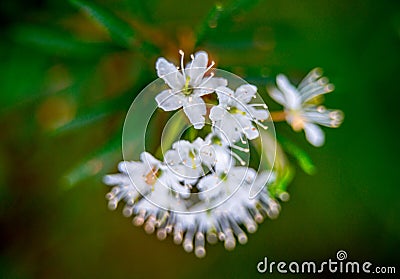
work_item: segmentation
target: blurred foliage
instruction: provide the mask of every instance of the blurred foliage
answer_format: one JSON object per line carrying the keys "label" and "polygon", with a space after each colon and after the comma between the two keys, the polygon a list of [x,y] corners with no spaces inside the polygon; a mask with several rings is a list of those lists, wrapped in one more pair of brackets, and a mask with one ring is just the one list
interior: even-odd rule
{"label": "blurred foliage", "polygon": [[[0,199],[1,233],[0,278],[65,278],[178,277],[243,278],[256,276],[256,263],[266,255],[276,260],[332,259],[338,249],[345,249],[352,259],[366,260],[383,265],[397,264],[400,237],[397,171],[399,155],[397,140],[399,90],[395,81],[400,68],[400,11],[398,1],[273,1],[230,0],[216,3],[211,0],[194,2],[150,0],[146,1],[80,1],[17,0],[0,2],[1,43],[0,48],[0,124]],[[209,249],[209,254],[205,260],[200,261],[178,249],[168,240],[162,243],[134,228],[117,214],[109,213],[104,202],[105,187],[101,183],[102,174],[116,170],[116,163],[121,157],[120,130],[126,113],[135,96],[150,82],[156,78],[154,64],[157,57],[162,56],[177,62],[179,48],[190,54],[199,49],[207,49],[218,67],[230,71],[257,85],[272,110],[277,108],[266,95],[265,87],[281,71],[296,81],[315,66],[321,66],[338,89],[326,99],[329,106],[343,109],[347,115],[344,125],[337,131],[327,130],[327,145],[319,150],[307,145],[302,134],[295,134],[281,122],[276,125],[283,148],[291,155],[289,161],[297,162],[306,173],[314,173],[314,163],[319,167],[314,177],[309,177],[299,170],[290,187],[291,202],[284,204],[281,219],[262,225],[246,246],[229,253],[219,247]],[[282,184],[274,186],[277,192],[285,190],[293,175],[295,166],[283,174]],[[303,149],[313,158],[313,164]]]}

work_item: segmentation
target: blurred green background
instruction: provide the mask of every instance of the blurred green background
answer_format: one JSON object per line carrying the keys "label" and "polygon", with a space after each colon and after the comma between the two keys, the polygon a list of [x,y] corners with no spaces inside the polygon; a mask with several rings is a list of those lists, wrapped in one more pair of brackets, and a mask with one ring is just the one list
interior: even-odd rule
{"label": "blurred green background", "polygon": [[[264,256],[277,261],[326,260],[334,257],[339,249],[347,251],[349,260],[371,261],[374,265],[393,266],[398,265],[400,244],[399,155],[398,141],[400,92],[397,82],[400,69],[400,10],[398,1],[347,0],[329,1],[222,1],[217,4],[213,1],[112,1],[98,0],[94,2],[74,1],[19,0],[0,2],[0,101],[0,213],[1,231],[0,278],[299,278],[299,276],[257,273],[256,265]],[[281,71],[297,82],[314,66],[320,66],[336,87],[335,92],[325,98],[327,106],[342,109],[347,117],[340,129],[326,129],[327,141],[323,148],[314,148],[306,143],[303,135],[294,133],[283,122],[275,125],[278,132],[296,142],[309,153],[319,171],[309,177],[298,168],[295,179],[289,188],[291,200],[283,205],[282,212],[277,220],[264,222],[246,245],[238,247],[232,252],[225,251],[221,245],[208,247],[206,259],[199,260],[171,242],[170,238],[162,242],[135,227],[118,212],[108,211],[104,197],[108,189],[101,181],[102,174],[116,171],[117,162],[121,159],[120,139],[123,120],[131,102],[145,85],[156,78],[154,67],[156,57],[163,56],[178,61],[178,48],[190,53],[199,49],[207,50],[220,68],[231,71],[256,84],[268,102],[264,88]],[[280,108],[271,104],[272,109]]]}

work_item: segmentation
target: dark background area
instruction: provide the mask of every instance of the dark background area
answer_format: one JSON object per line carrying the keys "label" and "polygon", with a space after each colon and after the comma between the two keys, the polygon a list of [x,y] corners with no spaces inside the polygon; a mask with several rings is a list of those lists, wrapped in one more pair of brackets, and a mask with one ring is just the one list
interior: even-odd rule
{"label": "dark background area", "polygon": [[[400,10],[398,1],[259,1],[221,2],[221,13],[213,1],[95,1],[101,6],[124,19],[133,30],[111,35],[76,6],[64,1],[4,1],[0,3],[1,42],[0,47],[0,238],[0,278],[251,278],[255,277],[300,278],[296,276],[275,274],[259,275],[255,265],[266,256],[275,261],[323,261],[336,258],[337,250],[346,250],[349,261],[369,261],[378,266],[397,266],[399,261],[400,231],[398,119],[400,99],[398,77],[400,70]],[[298,81],[312,68],[320,65],[337,89],[326,98],[327,107],[343,109],[346,119],[339,129],[325,129],[328,142],[321,148],[314,148],[307,144],[303,135],[294,133],[283,122],[276,125],[277,132],[295,141],[310,154],[319,171],[310,177],[299,168],[288,190],[291,196],[290,201],[284,204],[279,219],[262,224],[246,245],[237,247],[233,252],[226,252],[221,244],[207,247],[207,258],[200,260],[172,243],[170,238],[162,242],[135,227],[118,212],[108,211],[104,197],[109,188],[101,183],[102,174],[116,171],[117,162],[121,160],[120,139],[123,120],[131,102],[145,85],[156,78],[154,63],[160,55],[177,62],[180,47],[189,53],[199,49],[207,50],[220,68],[230,71],[257,85],[269,104],[265,89],[278,73],[285,73],[294,81]],[[280,108],[271,103],[271,110]]]}

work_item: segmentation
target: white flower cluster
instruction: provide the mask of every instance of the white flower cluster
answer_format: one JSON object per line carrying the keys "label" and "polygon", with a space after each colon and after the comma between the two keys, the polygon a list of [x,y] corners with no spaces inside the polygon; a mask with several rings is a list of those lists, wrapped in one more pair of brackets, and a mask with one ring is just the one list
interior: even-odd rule
{"label": "white flower cluster", "polygon": [[[159,58],[156,64],[157,73],[170,88],[156,95],[157,105],[164,110],[169,111],[182,108],[195,129],[204,128],[207,109],[202,96],[215,92],[218,98],[218,105],[211,108],[209,116],[212,121],[212,132],[204,139],[198,138],[191,142],[182,139],[172,144],[172,148],[165,153],[162,163],[147,152],[141,153],[141,162],[124,161],[119,164],[119,173],[105,176],[104,182],[114,188],[107,194],[110,209],[115,209],[120,201],[124,201],[123,215],[132,216],[134,225],[143,225],[146,232],[151,233],[157,230],[158,238],[163,239],[171,232],[175,243],[182,243],[187,252],[194,251],[199,258],[205,256],[205,238],[210,243],[224,241],[225,248],[229,250],[234,248],[237,241],[243,245],[247,240],[244,228],[251,233],[255,231],[258,224],[267,216],[274,218],[279,214],[280,206],[269,194],[265,184],[273,181],[273,174],[269,171],[258,173],[253,168],[243,167],[246,163],[235,151],[246,153],[250,150],[243,145],[247,139],[253,140],[260,135],[255,125],[266,128],[262,123],[270,116],[264,104],[250,104],[251,100],[256,97],[257,87],[247,84],[241,85],[234,91],[228,87],[228,81],[208,73],[214,63],[208,67],[208,54],[201,51],[192,56],[192,62],[183,67],[183,52],[180,70],[163,58]],[[251,186],[264,188],[256,198],[248,199]]]}
{"label": "white flower cluster", "polygon": [[[187,253],[193,251],[197,257],[205,257],[205,240],[212,244],[222,240],[227,251],[233,249],[238,241],[241,245],[247,242],[246,232],[253,233],[265,217],[275,218],[279,215],[280,205],[270,193],[269,186],[275,179],[275,173],[270,170],[257,171],[246,165],[246,161],[237,153],[249,154],[249,147],[246,140],[253,140],[261,136],[258,128],[267,129],[265,121],[269,119],[270,115],[265,104],[255,104],[251,101],[256,98],[257,86],[244,84],[233,89],[228,86],[228,81],[221,77],[215,77],[211,69],[215,62],[209,65],[207,52],[201,51],[191,56],[191,62],[184,66],[184,54],[181,50],[181,68],[177,67],[163,58],[159,58],[156,63],[157,74],[169,86],[155,97],[158,107],[166,111],[182,109],[195,129],[203,129],[207,115],[212,123],[211,132],[204,138],[199,137],[193,141],[180,140],[172,144],[172,148],[163,154],[163,160],[159,161],[146,151],[142,153],[139,161],[122,161],[118,167],[120,173],[104,176],[104,183],[112,186],[112,190],[106,195],[110,209],[116,209],[119,202],[126,203],[122,213],[128,217],[133,216],[133,224],[139,226],[143,225],[147,233],[156,232],[158,238],[163,240],[171,233],[176,244],[182,244]],[[293,87],[284,75],[279,75],[277,79],[278,88],[271,88],[270,93],[273,99],[284,106],[285,119],[296,131],[304,129],[307,139],[315,146],[321,145],[324,140],[323,132],[316,124],[334,127],[338,126],[342,120],[340,112],[327,110],[310,102],[320,95],[331,91],[332,87],[318,70],[313,70],[300,84],[298,88]],[[208,108],[203,97],[213,93],[218,103]],[[251,200],[249,194],[252,187],[262,190]]]}
{"label": "white flower cluster", "polygon": [[141,153],[141,162],[132,162],[124,161],[119,164],[119,173],[105,176],[104,182],[114,187],[106,196],[109,201],[109,209],[115,209],[120,201],[126,202],[122,213],[128,217],[134,215],[133,221],[134,225],[144,225],[145,232],[152,233],[157,229],[157,237],[162,240],[166,238],[167,234],[172,233],[174,242],[178,244],[183,243],[184,249],[188,252],[194,251],[198,257],[203,257],[205,253],[205,238],[212,244],[219,240],[224,241],[225,248],[229,250],[235,247],[237,238],[238,242],[242,244],[246,243],[247,239],[246,233],[242,230],[241,225],[245,226],[248,232],[252,233],[256,230],[257,226],[267,216],[273,218],[278,215],[280,206],[269,194],[266,188],[254,199],[248,199],[250,187],[254,185],[262,187],[268,179],[271,173],[265,172],[257,174],[255,170],[246,167],[236,166],[232,157],[232,151],[217,134],[212,133],[204,140],[198,137],[193,143],[183,140],[173,143],[173,149],[166,152],[164,162],[160,162],[147,152]]}

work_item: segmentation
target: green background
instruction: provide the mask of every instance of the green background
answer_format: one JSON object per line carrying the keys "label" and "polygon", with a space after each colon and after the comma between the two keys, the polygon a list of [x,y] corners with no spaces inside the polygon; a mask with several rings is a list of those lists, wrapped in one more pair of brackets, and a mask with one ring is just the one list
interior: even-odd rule
{"label": "green background", "polygon": [[[336,1],[221,1],[221,13],[212,1],[95,1],[99,5],[129,23],[111,22],[121,32],[110,29],[111,34],[74,5],[63,1],[25,1],[1,2],[0,89],[0,211],[1,231],[0,278],[300,278],[292,275],[258,274],[255,266],[265,256],[274,261],[322,261],[335,258],[337,250],[345,250],[350,260],[369,261],[375,265],[394,266],[398,264],[400,243],[398,163],[399,155],[398,143],[400,46],[400,9],[397,1],[342,0]],[[101,181],[102,174],[116,171],[117,162],[121,159],[120,136],[124,117],[133,99],[147,83],[156,78],[154,64],[158,55],[177,61],[179,47],[189,53],[199,49],[206,49],[216,61],[218,67],[235,73],[258,86],[265,98],[265,87],[279,73],[285,73],[295,82],[316,66],[322,67],[337,89],[324,100],[328,107],[339,108],[345,112],[345,121],[339,129],[325,129],[328,141],[321,149],[307,145],[303,135],[292,132],[286,124],[277,123],[277,131],[296,142],[311,155],[318,171],[310,177],[297,167],[296,177],[288,189],[292,199],[283,205],[281,215],[277,220],[264,222],[246,245],[237,247],[233,252],[224,251],[222,244],[207,247],[207,258],[199,260],[171,242],[170,238],[162,242],[135,227],[118,212],[108,211],[104,197],[108,189]],[[271,104],[272,109],[280,108]]]}

